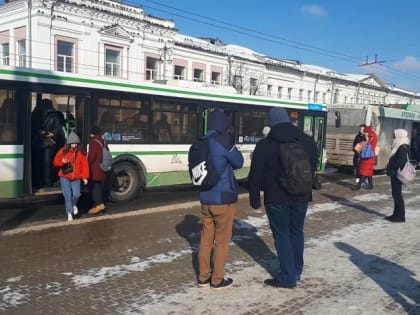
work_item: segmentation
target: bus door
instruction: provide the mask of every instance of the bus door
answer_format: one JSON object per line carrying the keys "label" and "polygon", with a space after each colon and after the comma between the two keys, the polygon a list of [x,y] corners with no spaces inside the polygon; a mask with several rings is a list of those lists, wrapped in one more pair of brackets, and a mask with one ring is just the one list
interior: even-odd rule
{"label": "bus door", "polygon": [[[58,92],[57,94],[38,91],[30,93],[30,106],[31,112],[30,116],[31,126],[29,133],[28,142],[30,148],[31,163],[27,165],[26,184],[28,193],[41,194],[46,194],[54,192],[60,189],[58,177],[58,170],[52,166],[54,155],[61,147],[65,145],[67,136],[74,131],[80,138],[82,147],[86,148],[88,136],[86,131],[85,106],[88,99],[87,97]],[[45,141],[45,135],[49,132],[55,133],[54,141]]]}
{"label": "bus door", "polygon": [[305,115],[304,118],[303,132],[307,134],[312,136],[317,146],[318,153],[317,170],[323,170],[325,166],[324,148],[325,146],[324,140],[325,138],[325,117],[319,116],[313,116]]}

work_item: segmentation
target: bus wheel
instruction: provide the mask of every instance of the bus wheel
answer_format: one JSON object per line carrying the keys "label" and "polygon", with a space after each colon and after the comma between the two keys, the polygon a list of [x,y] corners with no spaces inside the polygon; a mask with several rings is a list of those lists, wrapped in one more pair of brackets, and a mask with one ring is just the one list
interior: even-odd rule
{"label": "bus wheel", "polygon": [[140,185],[141,181],[140,177],[140,173],[136,166],[132,163],[128,162],[121,162],[113,165],[113,172],[110,190],[110,199],[113,201],[125,201],[130,200],[136,197],[140,190]]}

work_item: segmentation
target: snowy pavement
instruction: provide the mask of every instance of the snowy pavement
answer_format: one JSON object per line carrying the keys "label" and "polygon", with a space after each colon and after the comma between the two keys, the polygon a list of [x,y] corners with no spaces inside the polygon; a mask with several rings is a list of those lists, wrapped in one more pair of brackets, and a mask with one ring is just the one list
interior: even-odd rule
{"label": "snowy pavement", "polygon": [[327,184],[315,197],[315,201],[310,207],[306,223],[305,266],[301,281],[296,289],[278,289],[264,286],[263,280],[279,271],[270,230],[263,211],[251,211],[246,196],[240,199],[226,274],[234,279],[233,286],[216,292],[207,287],[196,288],[196,258],[199,235],[199,213],[197,203],[184,204],[177,209],[136,213],[79,222],[70,225],[42,226],[15,233],[4,233],[0,241],[1,266],[0,277],[0,313],[6,314],[237,314],[420,314],[420,207],[419,182],[404,191],[407,215],[405,223],[390,223],[382,218],[392,212],[388,179],[384,177],[375,179],[375,191],[352,192],[346,183]]}

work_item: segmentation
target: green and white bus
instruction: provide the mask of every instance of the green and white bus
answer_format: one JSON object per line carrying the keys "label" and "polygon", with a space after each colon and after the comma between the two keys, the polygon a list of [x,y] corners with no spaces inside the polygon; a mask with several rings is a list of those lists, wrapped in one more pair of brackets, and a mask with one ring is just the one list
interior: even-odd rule
{"label": "green and white bus", "polygon": [[187,155],[190,144],[206,132],[206,113],[216,108],[223,110],[228,116],[232,125],[232,136],[245,158],[245,167],[237,172],[238,179],[245,178],[249,170],[251,155],[256,142],[263,137],[262,130],[268,120],[268,110],[274,106],[279,106],[287,109],[292,119],[307,133],[313,136],[319,147],[319,169],[323,167],[324,159],[325,125],[327,112],[325,105],[281,100],[273,98],[222,92],[224,87],[214,86],[206,88],[190,87],[181,87],[168,83],[138,82],[107,77],[91,77],[74,74],[1,66],[0,74],[0,201],[15,198],[23,198],[61,192],[58,184],[51,188],[35,190],[33,186],[34,169],[41,166],[42,161],[34,161],[31,147],[31,114],[36,105],[44,99],[51,100],[55,109],[75,118],[65,126],[76,130],[81,139],[83,148],[88,150],[89,132],[92,126],[97,125],[102,129],[113,156],[113,167],[110,198],[115,201],[129,200],[147,187],[165,186],[189,183]]}

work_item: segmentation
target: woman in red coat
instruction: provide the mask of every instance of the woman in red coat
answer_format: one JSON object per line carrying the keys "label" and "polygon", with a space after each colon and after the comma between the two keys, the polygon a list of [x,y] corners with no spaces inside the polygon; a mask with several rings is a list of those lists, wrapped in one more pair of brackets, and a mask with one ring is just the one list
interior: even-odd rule
{"label": "woman in red coat", "polygon": [[[367,189],[373,189],[373,178],[372,180],[374,165],[376,161],[376,156],[373,157],[366,159],[360,159],[359,170],[360,180],[356,186],[352,187],[353,190],[359,190],[362,184],[367,177],[368,183]],[[366,139],[370,144],[373,152],[375,152],[376,147],[377,143],[377,134],[373,130],[371,126],[367,126],[364,130]]]}
{"label": "woman in red coat", "polygon": [[78,215],[78,209],[77,204],[81,194],[81,180],[85,186],[88,183],[89,173],[88,161],[85,155],[80,148],[80,140],[76,133],[71,132],[67,139],[67,144],[58,151],[55,156],[52,164],[59,169],[58,175],[60,178],[65,204],[65,208],[67,215],[67,221],[73,221],[73,215]]}
{"label": "woman in red coat", "polygon": [[101,169],[100,165],[102,161],[102,148],[104,147],[108,148],[104,140],[101,129],[96,126],[91,129],[90,135],[91,137],[89,144],[89,148],[88,159],[90,172],[91,186],[91,191],[93,203],[93,207],[89,211],[88,213],[93,215],[105,210],[105,186],[107,174]]}

